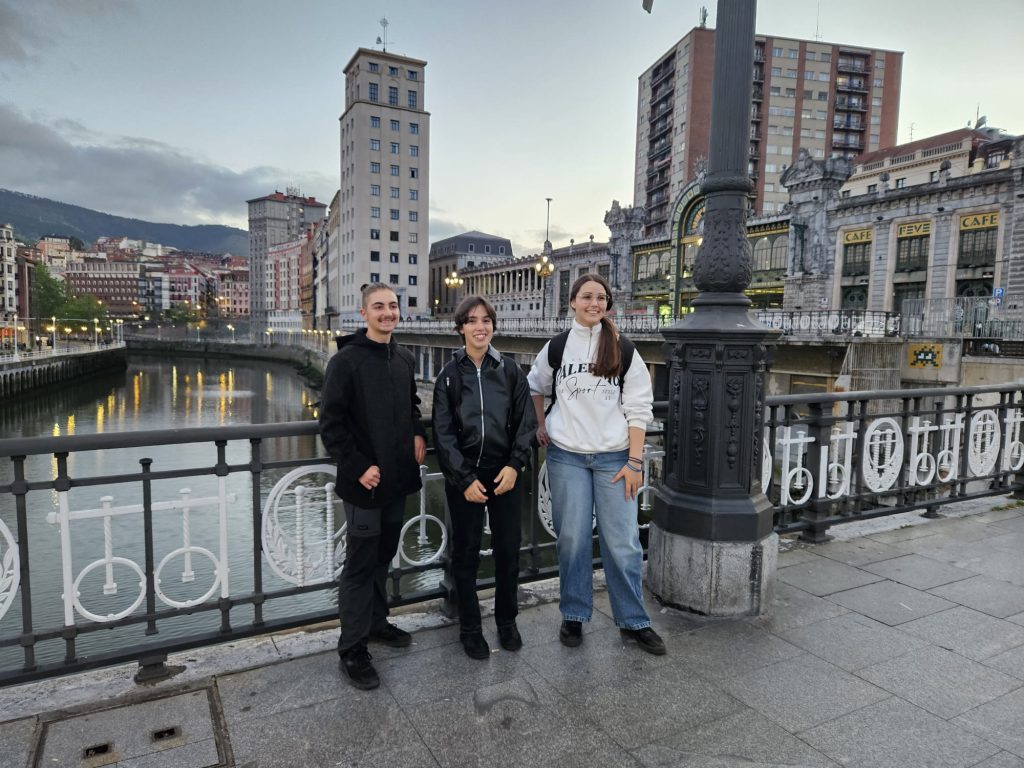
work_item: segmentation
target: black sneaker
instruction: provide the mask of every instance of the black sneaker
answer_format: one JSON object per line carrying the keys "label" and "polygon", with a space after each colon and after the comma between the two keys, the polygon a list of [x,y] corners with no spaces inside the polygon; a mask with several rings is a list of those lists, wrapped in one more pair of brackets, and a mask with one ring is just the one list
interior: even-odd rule
{"label": "black sneaker", "polygon": [[622,636],[635,640],[641,649],[654,655],[665,655],[667,650],[663,640],[650,626],[639,629],[620,629]]}
{"label": "black sneaker", "polygon": [[407,647],[412,643],[412,635],[409,633],[390,623],[385,623],[381,628],[371,631],[368,638],[373,641],[379,642],[390,647],[398,648]]}
{"label": "black sneaker", "polygon": [[489,658],[490,649],[488,644],[481,631],[477,631],[469,634],[460,635],[460,640],[467,655],[474,659],[481,660]]}
{"label": "black sneaker", "polygon": [[500,626],[497,629],[500,644],[502,648],[508,651],[517,651],[522,648],[523,644],[522,638],[514,622],[512,625]]}
{"label": "black sneaker", "polygon": [[339,666],[354,687],[363,690],[370,690],[379,687],[380,683],[379,677],[371,662],[371,656],[365,648],[359,647],[352,649],[341,655]]}
{"label": "black sneaker", "polygon": [[578,647],[582,642],[582,622],[577,621],[563,620],[559,632],[559,638],[562,644],[569,647]]}

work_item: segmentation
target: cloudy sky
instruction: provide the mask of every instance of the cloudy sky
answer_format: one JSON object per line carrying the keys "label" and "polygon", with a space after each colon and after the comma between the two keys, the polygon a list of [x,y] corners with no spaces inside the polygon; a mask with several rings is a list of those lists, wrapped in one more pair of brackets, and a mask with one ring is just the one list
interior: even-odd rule
{"label": "cloudy sky", "polygon": [[[0,0],[0,186],[123,215],[167,222],[246,225],[245,199],[294,185],[328,203],[338,185],[338,119],[344,108],[342,69],[358,46],[373,47],[381,16],[389,18],[389,50],[427,60],[425,106],[431,113],[431,240],[473,228],[512,238],[517,253],[536,252],[544,239],[545,197],[551,197],[551,235],[555,245],[607,236],[602,217],[613,199],[631,203],[637,76],[697,23],[701,0],[655,0],[653,15],[643,12],[640,0],[313,0],[298,4],[268,0]],[[963,126],[980,111],[993,125],[1024,134],[1024,100],[1018,95],[1020,32],[1024,27],[1024,0],[990,0],[977,8],[952,0],[761,0],[758,4],[758,33],[822,40],[905,51],[899,139],[920,138]],[[714,27],[716,3],[704,0]]]}

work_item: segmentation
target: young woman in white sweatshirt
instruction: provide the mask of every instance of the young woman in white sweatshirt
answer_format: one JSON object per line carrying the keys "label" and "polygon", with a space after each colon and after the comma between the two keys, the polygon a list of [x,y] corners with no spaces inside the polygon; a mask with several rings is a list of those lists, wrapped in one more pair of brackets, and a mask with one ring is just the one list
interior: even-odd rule
{"label": "young woman in white sweatshirt", "polygon": [[[593,606],[592,559],[592,514],[596,514],[600,548],[614,620],[625,637],[636,641],[643,650],[658,655],[665,654],[665,644],[653,629],[642,598],[642,559],[637,516],[637,493],[643,482],[642,457],[646,426],[652,419],[653,392],[649,372],[635,348],[620,390],[622,363],[618,330],[607,314],[614,303],[607,280],[597,274],[584,274],[572,286],[569,303],[575,314],[557,372],[549,365],[548,342],[540,352],[528,377],[538,421],[537,441],[548,449],[546,458],[560,571],[561,643],[572,648],[582,643],[582,623],[591,621]],[[544,399],[554,389],[556,397],[549,414],[544,413]]]}

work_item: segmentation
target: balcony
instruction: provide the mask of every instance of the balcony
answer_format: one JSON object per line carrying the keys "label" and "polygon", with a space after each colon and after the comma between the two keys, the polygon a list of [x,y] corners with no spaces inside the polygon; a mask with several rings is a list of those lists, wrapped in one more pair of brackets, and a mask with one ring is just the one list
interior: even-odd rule
{"label": "balcony", "polygon": [[857,81],[853,80],[845,81],[841,79],[837,79],[836,86],[837,91],[867,93],[869,89],[864,81]]}
{"label": "balcony", "polygon": [[837,71],[842,72],[861,73],[865,73],[869,71],[869,67],[866,59],[847,59],[840,57],[837,63]]}
{"label": "balcony", "polygon": [[851,101],[842,99],[838,99],[835,103],[835,109],[839,111],[849,111],[866,112],[867,108],[866,103],[862,101]]}
{"label": "balcony", "polygon": [[862,131],[866,129],[866,125],[858,121],[852,121],[834,120],[833,125],[833,129],[838,130],[851,131],[849,130],[858,131]]}

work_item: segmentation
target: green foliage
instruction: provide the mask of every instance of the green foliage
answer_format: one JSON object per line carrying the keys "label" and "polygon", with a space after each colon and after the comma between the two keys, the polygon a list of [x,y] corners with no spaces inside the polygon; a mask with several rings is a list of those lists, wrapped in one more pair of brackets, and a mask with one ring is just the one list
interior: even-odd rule
{"label": "green foliage", "polygon": [[190,304],[186,302],[173,304],[168,310],[165,310],[164,315],[165,320],[176,325],[184,325],[198,322],[201,318],[201,314],[197,308],[193,308]]}
{"label": "green foliage", "polygon": [[36,270],[36,289],[34,315],[44,320],[55,316],[59,322],[75,321],[72,324],[84,321],[90,322],[95,318],[105,323],[107,316],[107,308],[93,295],[79,296],[69,295],[66,283],[52,277],[45,265],[39,264]]}

